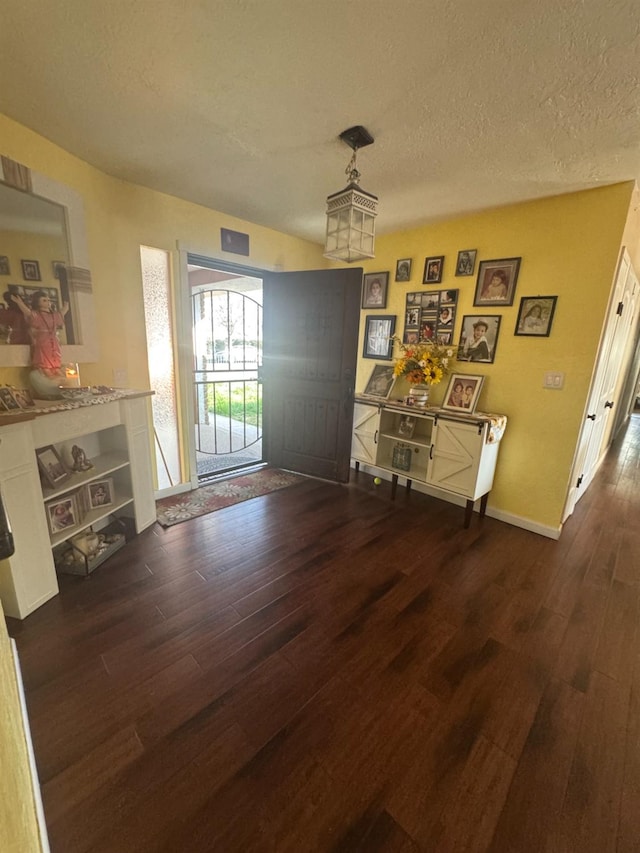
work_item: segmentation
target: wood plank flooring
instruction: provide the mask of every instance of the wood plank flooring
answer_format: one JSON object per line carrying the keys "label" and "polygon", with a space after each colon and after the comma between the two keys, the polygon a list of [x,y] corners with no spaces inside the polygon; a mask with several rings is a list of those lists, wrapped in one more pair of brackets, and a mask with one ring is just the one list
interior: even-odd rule
{"label": "wood plank flooring", "polygon": [[138,537],[86,580],[62,577],[61,594],[22,623],[7,620],[19,649],[51,846],[53,852],[304,853],[308,851],[482,853],[637,853],[640,849],[640,524],[640,416],[635,414],[557,542],[490,519],[462,528],[463,509],[402,489],[392,504],[388,482],[377,488],[362,472],[346,487],[312,480],[165,530],[157,526]]}

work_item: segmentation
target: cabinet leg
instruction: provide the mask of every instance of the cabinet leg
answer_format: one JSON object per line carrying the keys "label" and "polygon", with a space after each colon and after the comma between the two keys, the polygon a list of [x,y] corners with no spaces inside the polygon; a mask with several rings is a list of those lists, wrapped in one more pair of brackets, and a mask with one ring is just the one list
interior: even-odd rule
{"label": "cabinet leg", "polygon": [[358,460],[355,460],[355,472],[358,473],[360,468],[360,464]]}
{"label": "cabinet leg", "polygon": [[398,475],[394,474],[392,475],[391,498],[393,500],[395,500],[396,492],[398,481]]}
{"label": "cabinet leg", "polygon": [[412,480],[411,479],[407,479],[406,484],[406,489],[407,493],[411,491],[412,484]]}
{"label": "cabinet leg", "polygon": [[472,516],[474,505],[474,501],[468,499],[466,502],[465,512],[464,527],[465,529],[469,528]]}
{"label": "cabinet leg", "polygon": [[479,516],[481,519],[485,517],[486,509],[489,495],[489,491],[481,497],[480,507],[480,511]]}

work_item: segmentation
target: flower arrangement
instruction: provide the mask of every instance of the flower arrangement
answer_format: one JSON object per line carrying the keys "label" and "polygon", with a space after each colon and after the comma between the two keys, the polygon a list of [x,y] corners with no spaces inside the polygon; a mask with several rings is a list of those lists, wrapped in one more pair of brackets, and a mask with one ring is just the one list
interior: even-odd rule
{"label": "flower arrangement", "polygon": [[397,336],[393,336],[393,340],[398,346],[400,354],[396,359],[394,365],[394,373],[396,377],[404,376],[411,385],[425,384],[432,385],[438,384],[449,372],[449,361],[454,355],[454,349],[449,347],[428,341],[424,341],[414,344],[404,344]]}

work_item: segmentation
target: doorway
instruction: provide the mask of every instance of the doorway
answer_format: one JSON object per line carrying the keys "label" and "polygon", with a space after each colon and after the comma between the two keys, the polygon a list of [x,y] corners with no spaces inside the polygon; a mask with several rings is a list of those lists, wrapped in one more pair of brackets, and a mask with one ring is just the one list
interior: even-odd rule
{"label": "doorway", "polygon": [[260,373],[262,362],[262,277],[258,271],[228,265],[200,256],[188,255],[188,275],[193,352],[192,373],[194,409],[194,441],[198,484],[202,484],[224,474],[263,464],[262,423],[262,387]]}

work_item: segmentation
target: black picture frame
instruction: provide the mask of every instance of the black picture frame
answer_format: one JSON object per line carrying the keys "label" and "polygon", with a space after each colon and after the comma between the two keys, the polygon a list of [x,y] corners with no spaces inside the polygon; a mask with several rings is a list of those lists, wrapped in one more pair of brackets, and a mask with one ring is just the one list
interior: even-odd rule
{"label": "black picture frame", "polygon": [[0,275],[10,275],[10,264],[9,257],[7,256],[0,255]]}
{"label": "black picture frame", "polygon": [[388,361],[392,360],[393,336],[395,332],[396,315],[367,315],[365,319],[365,328],[363,352],[363,357]]}
{"label": "black picture frame", "polygon": [[389,272],[368,273],[363,276],[362,301],[362,308],[371,309],[380,308],[384,309],[387,305],[388,290]]}
{"label": "black picture frame", "polygon": [[41,281],[40,266],[38,260],[21,260],[23,278],[27,281]]}
{"label": "black picture frame", "polygon": [[49,445],[36,449],[36,456],[40,472],[45,483],[49,488],[54,489],[69,479],[71,474],[54,445]]}
{"label": "black picture frame", "polygon": [[530,297],[521,297],[520,305],[514,333],[516,336],[549,337],[557,301],[557,296],[534,296]]}
{"label": "black picture frame", "polygon": [[477,253],[477,249],[469,249],[459,251],[457,256],[455,277],[472,276],[474,272]]}
{"label": "black picture frame", "polygon": [[510,258],[481,261],[479,265],[473,306],[487,306],[491,307],[504,306],[511,306],[514,300],[515,290],[521,262],[521,257]]}
{"label": "black picture frame", "polygon": [[250,252],[249,243],[249,234],[234,231],[226,228],[220,228],[221,249],[224,251],[245,256],[249,256]]}
{"label": "black picture frame", "polygon": [[382,399],[388,399],[395,381],[394,369],[392,365],[386,365],[376,364],[374,367],[363,393],[364,396]]}
{"label": "black picture frame", "polygon": [[432,256],[425,258],[425,264],[423,278],[423,284],[428,284],[441,283],[442,281],[444,261],[444,256]]}
{"label": "black picture frame", "polygon": [[398,259],[396,263],[395,280],[397,282],[409,282],[411,278],[412,259],[408,258]]}
{"label": "black picture frame", "polygon": [[[466,361],[484,363],[494,363],[502,315],[463,315],[457,357],[458,361]],[[476,330],[481,333],[476,337]],[[484,325],[485,331],[481,332]]]}

